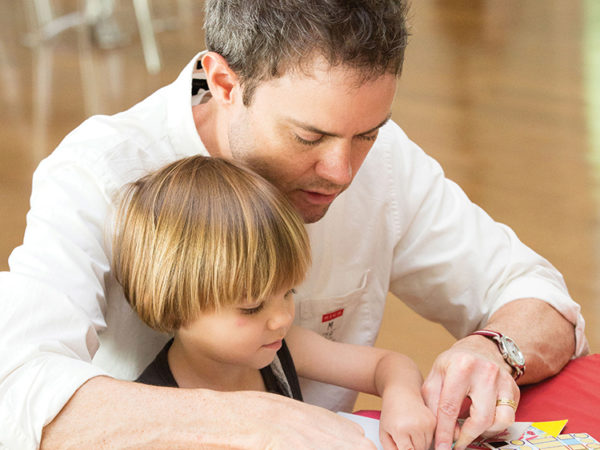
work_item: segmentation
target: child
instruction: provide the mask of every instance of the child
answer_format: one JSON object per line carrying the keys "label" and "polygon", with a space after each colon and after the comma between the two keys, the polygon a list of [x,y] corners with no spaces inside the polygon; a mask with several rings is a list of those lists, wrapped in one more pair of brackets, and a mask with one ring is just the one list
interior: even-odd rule
{"label": "child", "polygon": [[293,287],[302,281],[310,263],[310,245],[302,220],[281,193],[263,178],[231,161],[195,156],[175,162],[141,179],[129,186],[119,211],[113,247],[113,266],[128,301],[146,324],[159,331],[174,333],[174,337],[137,380],[149,384],[186,388],[205,388],[224,391],[255,390],[272,392],[302,400],[297,375],[311,379],[381,396],[383,400],[380,428],[381,441],[386,448],[429,448],[436,419],[423,402],[420,390],[422,379],[414,363],[407,358],[391,351],[330,341],[313,332],[292,325],[294,317]]}

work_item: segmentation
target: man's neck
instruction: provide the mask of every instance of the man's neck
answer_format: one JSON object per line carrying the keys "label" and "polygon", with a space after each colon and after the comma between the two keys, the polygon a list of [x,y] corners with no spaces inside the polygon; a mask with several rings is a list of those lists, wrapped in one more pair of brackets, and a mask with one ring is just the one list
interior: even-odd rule
{"label": "man's neck", "polygon": [[210,99],[205,103],[193,106],[192,111],[194,123],[201,140],[209,154],[214,157],[223,157],[225,154],[224,150],[228,144],[227,141],[226,124],[224,118],[220,118],[219,111],[214,100]]}

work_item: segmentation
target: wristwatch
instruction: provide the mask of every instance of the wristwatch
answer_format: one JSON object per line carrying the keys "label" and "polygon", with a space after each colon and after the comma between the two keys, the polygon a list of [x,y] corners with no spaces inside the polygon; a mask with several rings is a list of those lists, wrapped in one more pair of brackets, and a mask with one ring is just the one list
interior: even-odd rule
{"label": "wristwatch", "polygon": [[479,330],[470,334],[473,335],[478,335],[486,337],[493,341],[497,346],[507,364],[511,366],[513,370],[512,376],[516,380],[524,374],[525,370],[525,358],[517,345],[512,339],[498,332],[489,330]]}

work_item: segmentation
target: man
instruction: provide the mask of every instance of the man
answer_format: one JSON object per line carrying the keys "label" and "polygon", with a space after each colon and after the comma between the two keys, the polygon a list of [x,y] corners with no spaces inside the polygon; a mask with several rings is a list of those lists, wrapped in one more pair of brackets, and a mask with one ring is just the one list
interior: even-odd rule
{"label": "man", "polygon": [[[422,388],[427,404],[437,416],[436,448],[463,447],[482,432],[498,430],[513,420],[519,384],[536,381],[555,373],[572,357],[586,352],[580,308],[569,298],[560,274],[546,261],[519,242],[512,230],[494,222],[471,202],[388,117],[406,43],[403,3],[399,1],[216,0],[207,2],[206,34],[209,51],[196,56],[176,81],[123,114],[91,118],[74,131],[36,171],[24,244],[11,254],[11,271],[0,278],[2,344],[0,442],[11,448],[77,446],[228,446],[238,448],[371,448],[354,425],[328,411],[267,394],[172,390],[136,385],[116,378],[133,379],[167,340],[144,327],[128,307],[109,267],[110,218],[122,186],[164,163],[196,153],[241,160],[270,180],[287,195],[308,223],[314,262],[306,282],[297,288],[297,322],[334,339],[371,345],[375,341],[388,289],[427,318],[443,323],[460,340],[437,359]],[[324,386],[304,383],[305,399],[335,410],[351,408],[355,394]],[[504,346],[509,335],[524,353],[525,365],[516,349],[504,359],[494,339],[469,333],[483,329],[494,331]],[[469,418],[459,430],[455,422],[462,407],[469,407]]]}

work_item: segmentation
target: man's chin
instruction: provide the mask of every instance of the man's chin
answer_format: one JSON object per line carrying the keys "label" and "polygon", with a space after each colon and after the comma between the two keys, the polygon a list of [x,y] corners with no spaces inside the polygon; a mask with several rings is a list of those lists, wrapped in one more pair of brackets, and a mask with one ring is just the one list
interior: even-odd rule
{"label": "man's chin", "polygon": [[322,219],[328,210],[330,205],[323,205],[318,207],[314,206],[309,207],[303,206],[305,207],[300,207],[296,206],[296,208],[306,224],[314,223]]}

